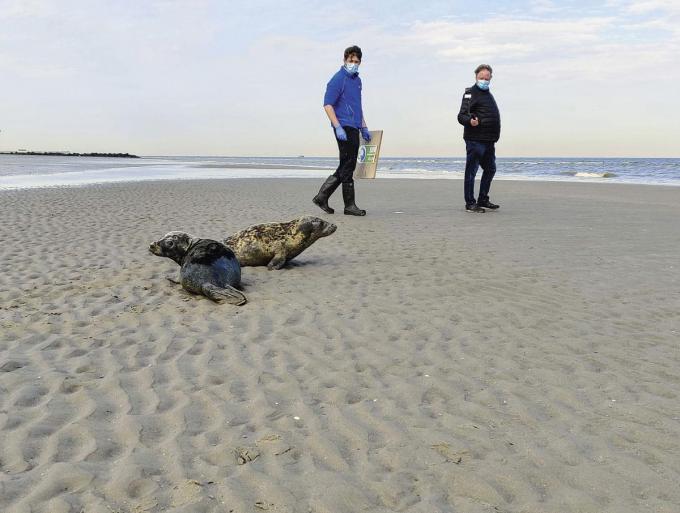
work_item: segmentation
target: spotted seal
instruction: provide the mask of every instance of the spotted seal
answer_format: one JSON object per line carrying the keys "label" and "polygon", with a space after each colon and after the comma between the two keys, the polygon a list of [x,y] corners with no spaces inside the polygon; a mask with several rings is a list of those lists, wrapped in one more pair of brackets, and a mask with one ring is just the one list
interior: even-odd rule
{"label": "spotted seal", "polygon": [[192,293],[205,295],[213,301],[220,302],[225,301],[232,304],[239,305],[245,304],[247,300],[244,294],[235,288],[241,281],[241,270],[240,265],[232,250],[216,240],[195,238],[186,233],[175,231],[167,234],[161,239],[150,244],[149,249],[154,255],[170,258],[181,266],[180,273],[180,282],[184,289]]}
{"label": "spotted seal", "polygon": [[288,222],[259,224],[250,227],[236,233],[225,239],[224,243],[233,250],[242,266],[262,266],[267,265],[269,269],[281,269],[286,263],[300,254],[318,239],[333,234],[338,227],[317,217],[308,216],[299,218]]}

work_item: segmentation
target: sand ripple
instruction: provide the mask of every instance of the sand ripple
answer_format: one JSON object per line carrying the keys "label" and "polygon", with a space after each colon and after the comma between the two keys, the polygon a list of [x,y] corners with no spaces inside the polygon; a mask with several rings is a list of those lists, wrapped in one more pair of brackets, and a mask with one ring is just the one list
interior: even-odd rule
{"label": "sand ripple", "polygon": [[147,254],[147,243],[173,228],[215,238],[255,222],[290,218],[309,211],[316,182],[263,180],[134,185],[0,193],[0,511],[11,513],[135,512],[508,512],[677,512],[680,507],[680,372],[677,258],[680,248],[675,222],[680,211],[676,188],[499,182],[496,191],[505,201],[501,213],[467,217],[459,207],[460,183],[424,181],[359,183],[359,204],[370,211],[365,219],[333,216],[340,228],[333,237],[320,241],[283,272],[246,268],[243,280],[250,302],[241,309],[190,296],[165,279],[177,266]]}

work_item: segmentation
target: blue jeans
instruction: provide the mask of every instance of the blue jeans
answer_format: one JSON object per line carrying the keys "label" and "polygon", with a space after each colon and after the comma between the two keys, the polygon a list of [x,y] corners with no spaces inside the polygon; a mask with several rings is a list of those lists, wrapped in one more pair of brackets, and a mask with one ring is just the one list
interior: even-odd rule
{"label": "blue jeans", "polygon": [[488,200],[491,183],[496,171],[495,142],[489,142],[466,140],[466,161],[464,183],[464,193],[466,205],[471,205],[476,203],[474,192],[474,184],[477,171],[481,164],[483,171],[479,192],[479,201]]}

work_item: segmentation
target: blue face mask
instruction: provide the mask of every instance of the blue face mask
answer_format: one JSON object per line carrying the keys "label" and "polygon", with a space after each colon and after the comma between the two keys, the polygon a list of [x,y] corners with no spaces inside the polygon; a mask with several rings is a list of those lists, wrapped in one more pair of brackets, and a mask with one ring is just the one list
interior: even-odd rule
{"label": "blue face mask", "polygon": [[358,73],[359,69],[359,64],[357,63],[345,63],[344,67],[348,73],[354,74]]}
{"label": "blue face mask", "polygon": [[488,80],[477,80],[476,85],[482,90],[487,90],[489,89],[490,81]]}

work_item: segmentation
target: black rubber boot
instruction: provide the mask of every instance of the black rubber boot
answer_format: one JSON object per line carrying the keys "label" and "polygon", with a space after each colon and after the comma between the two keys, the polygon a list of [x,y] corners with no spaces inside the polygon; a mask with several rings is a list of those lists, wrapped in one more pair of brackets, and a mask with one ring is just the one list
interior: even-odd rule
{"label": "black rubber boot", "polygon": [[334,175],[330,175],[322,185],[317,195],[312,199],[313,203],[329,214],[334,214],[334,209],[329,206],[328,201],[329,198],[341,183],[339,178]]}
{"label": "black rubber boot", "polygon": [[366,211],[357,207],[355,203],[355,191],[353,181],[348,183],[343,183],[342,185],[343,197],[345,206],[344,210],[344,214],[349,215],[362,216],[366,216]]}

